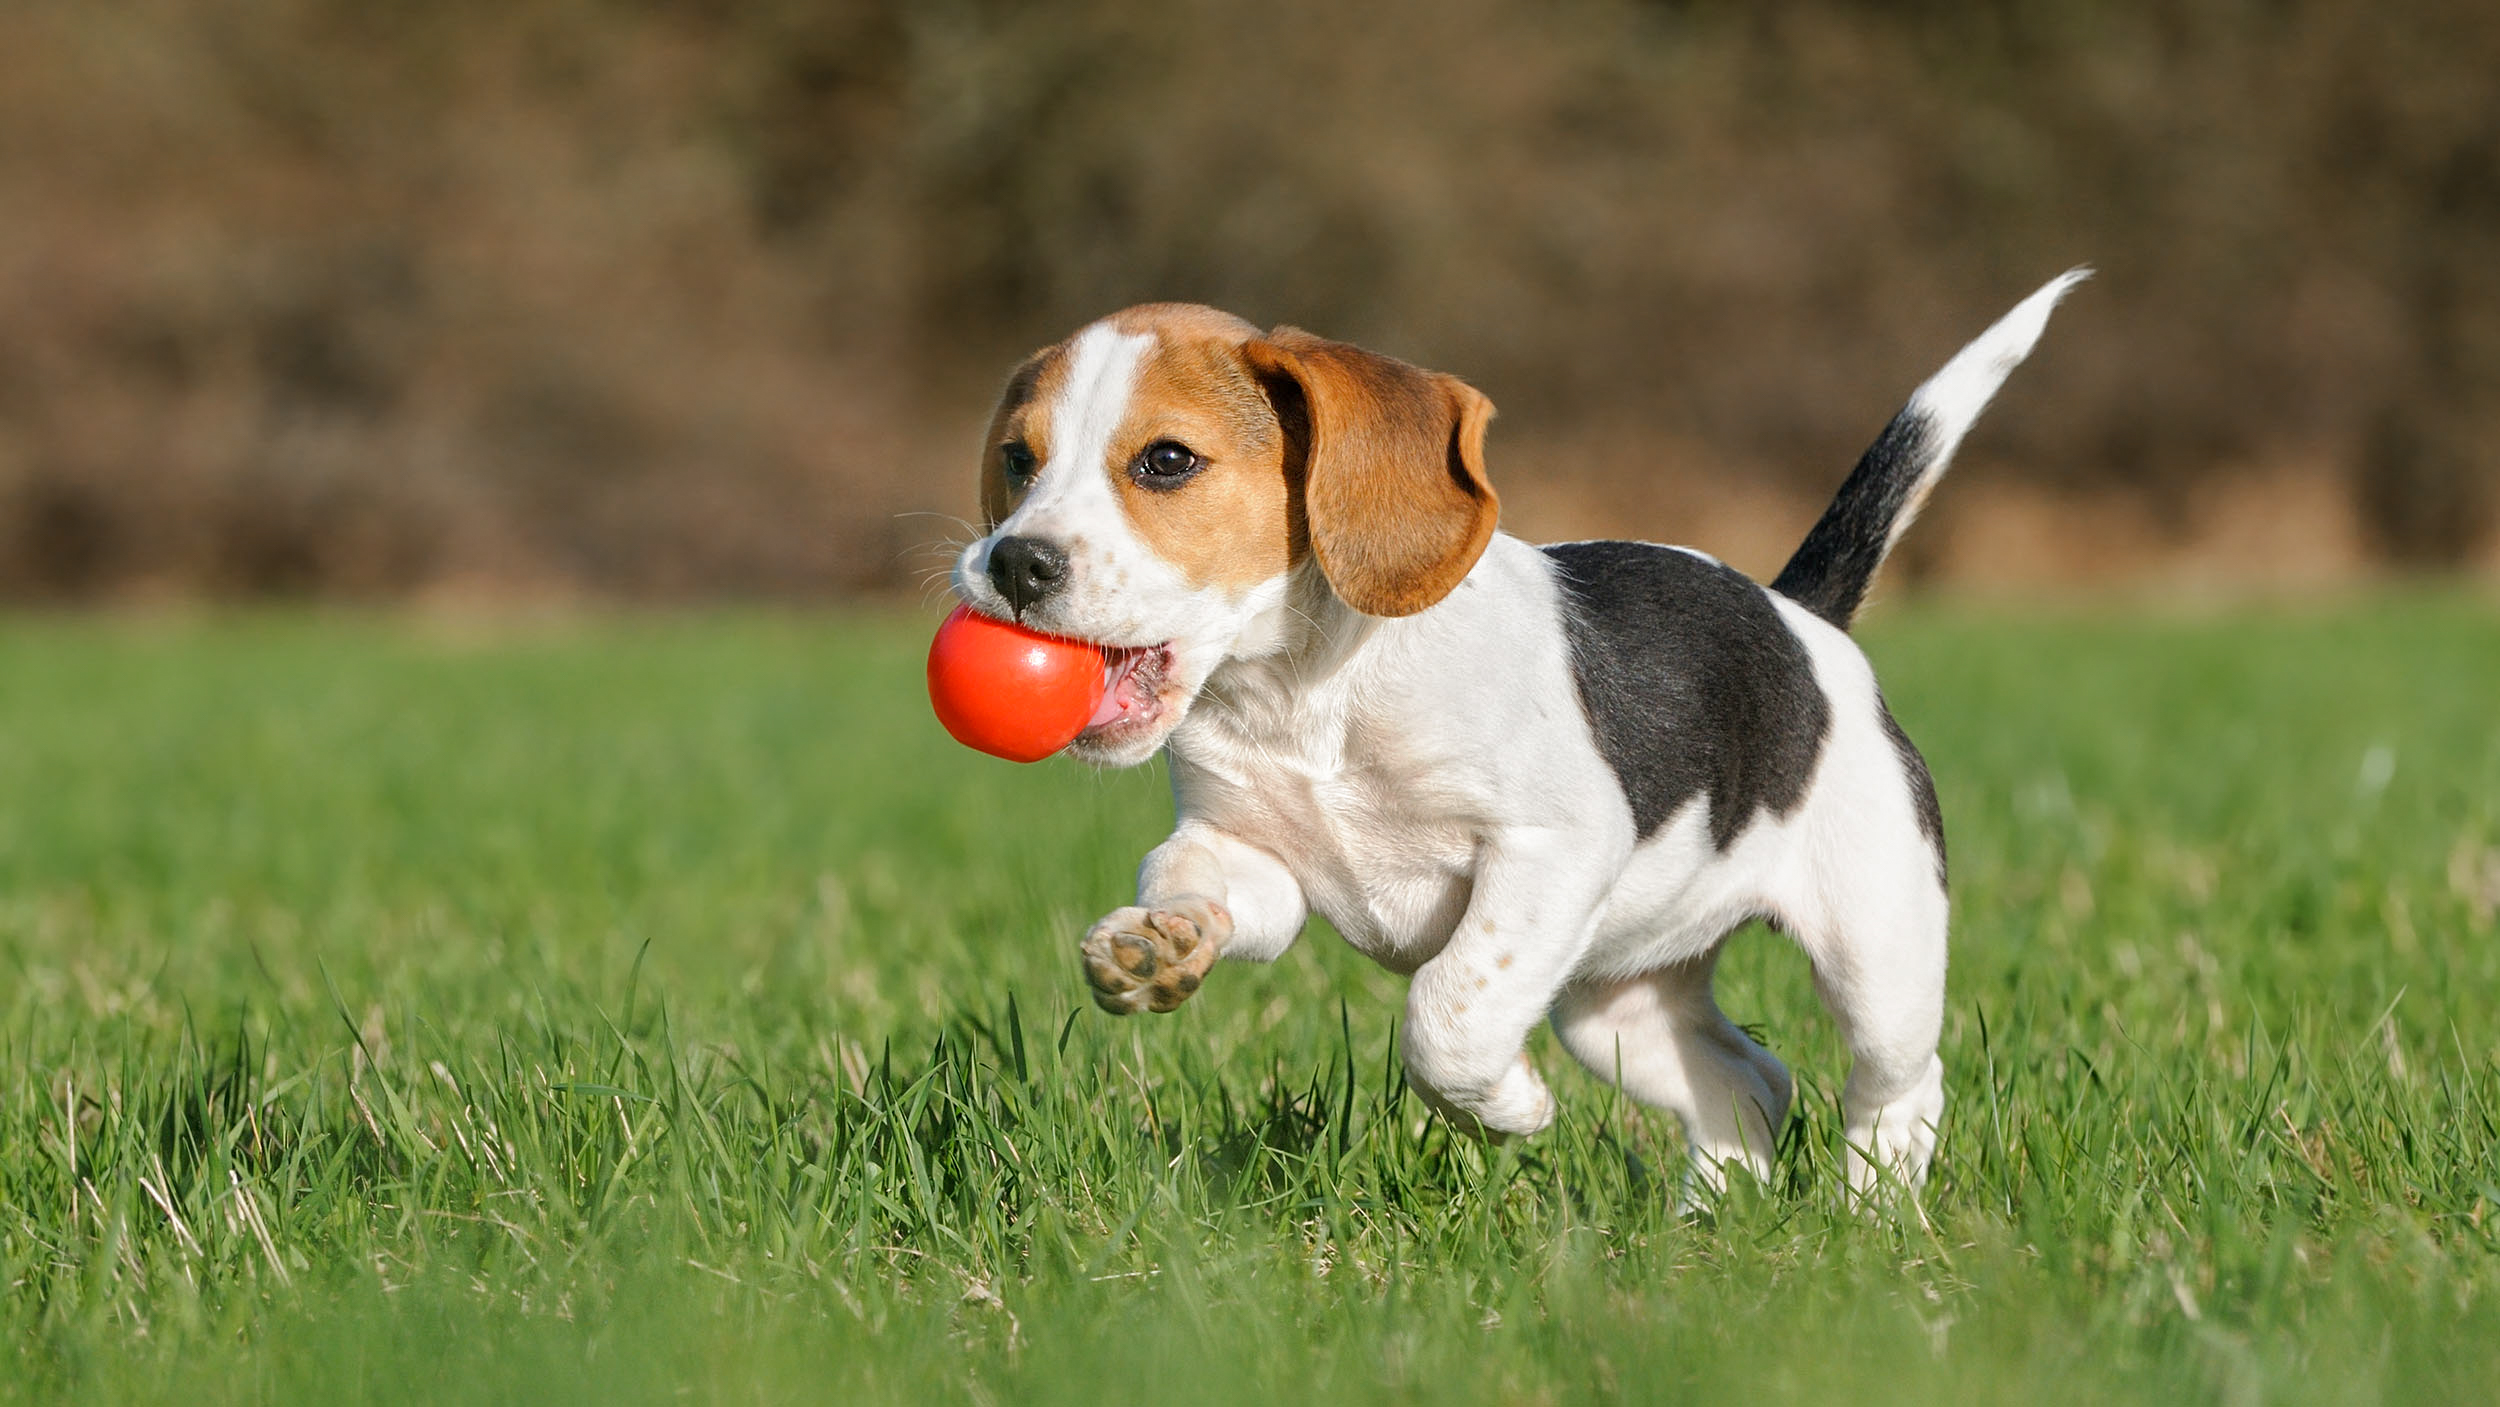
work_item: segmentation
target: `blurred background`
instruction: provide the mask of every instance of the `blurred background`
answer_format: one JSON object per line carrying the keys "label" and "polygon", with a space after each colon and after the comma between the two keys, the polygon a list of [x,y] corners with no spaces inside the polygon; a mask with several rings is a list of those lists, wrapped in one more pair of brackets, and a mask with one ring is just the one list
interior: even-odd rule
{"label": "blurred background", "polygon": [[912,588],[972,504],[973,454],[996,385],[1017,356],[1114,307],[1155,297],[1212,301],[1263,323],[1292,322],[1467,376],[1501,406],[1492,459],[1512,529],[1537,537],[1621,533],[1692,542],[1767,572],[1912,385],[2016,298],[2075,262],[2100,268],[1986,423],[1897,578],[1981,589],[2090,586],[2311,589],[2424,571],[2500,576],[2500,8],[2470,0],[1927,0],[1898,4],[1467,0],[1405,5],[1139,0],[756,3],[694,0],[11,0],[0,6],[0,598],[33,602],[327,595],[371,599],[815,599]]}

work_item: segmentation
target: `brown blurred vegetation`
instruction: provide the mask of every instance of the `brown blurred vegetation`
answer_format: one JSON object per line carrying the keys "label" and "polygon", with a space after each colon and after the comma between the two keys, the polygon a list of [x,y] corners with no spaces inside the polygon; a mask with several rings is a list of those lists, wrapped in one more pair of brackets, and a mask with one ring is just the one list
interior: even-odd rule
{"label": "brown blurred vegetation", "polygon": [[1398,6],[1299,0],[730,4],[720,0],[8,0],[0,6],[0,595],[33,600],[185,593],[814,594],[907,581],[953,524],[916,511],[970,512],[973,439],[1011,359],[1120,304],[1182,297],[1310,327],[1467,375],[1502,405],[1494,471],[1524,531],[1621,531],[1700,542],[1762,567],[1786,545],[1911,384],[2014,299],[2072,262],[2101,268],[1987,425],[1907,565],[1940,574],[2106,576],[2188,559],[2263,578],[2493,561],[2500,477],[2500,7],[2463,0],[2008,0],[1890,4],[1474,0]]}

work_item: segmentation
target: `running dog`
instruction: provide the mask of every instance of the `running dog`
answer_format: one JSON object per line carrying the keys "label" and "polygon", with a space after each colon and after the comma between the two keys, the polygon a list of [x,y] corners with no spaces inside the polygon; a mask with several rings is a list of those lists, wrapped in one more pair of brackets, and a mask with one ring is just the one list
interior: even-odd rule
{"label": "running dog", "polygon": [[1945,1103],[1940,1058],[1948,913],[1943,825],[1925,762],[1890,714],[1848,627],[1874,575],[2003,381],[2031,350],[2079,269],[2030,295],[1915,391],[1768,588],[1698,551],[1621,540],[1535,546],[1502,533],[1483,458],[1491,402],[1461,380],[1289,327],[1268,332],[1210,307],[1153,303],[1110,315],[1029,359],[1012,374],[990,425],[979,484],[987,531],[955,560],[953,588],[972,609],[1103,647],[1110,676],[1103,704],[1069,751],[1095,764],[1129,766],[1167,750],[1178,824],[1141,864],[1137,901],[1094,924],[1080,948],[1096,1002],[1111,1013],[1176,1009],[1219,958],[1274,960],[1319,912],[1362,953],[1410,979],[1400,1049],[1413,1089],[1458,1125],[1483,1136],[1530,1135],[1550,1122],[1555,1102],[1523,1048],[1540,1019],[1588,1070],[1682,1119],[1700,1181],[1718,1187],[1730,1165],[1764,1177],[1792,1095],[1787,1069],[1714,1004],[1713,966],[1728,934],[1759,919],[1800,944],[1852,1057],[1843,1104],[1852,1188],[1924,1179]]}

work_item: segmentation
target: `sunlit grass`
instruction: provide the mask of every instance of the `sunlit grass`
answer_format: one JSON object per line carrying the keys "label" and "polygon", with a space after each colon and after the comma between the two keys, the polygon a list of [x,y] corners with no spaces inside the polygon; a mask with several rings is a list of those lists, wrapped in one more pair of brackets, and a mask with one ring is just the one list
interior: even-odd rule
{"label": "sunlit grass", "polygon": [[1956,910],[1948,1131],[1922,1216],[1866,1216],[1837,1196],[1839,1052],[1792,950],[1748,934],[1723,969],[1724,1002],[1796,1066],[1802,1090],[1776,1184],[1679,1216],[1677,1135],[1542,1052],[1565,1106],[1549,1134],[1497,1150],[1454,1139],[1403,1091],[1390,1051],[1400,986],[1317,930],[1275,968],[1223,968],[1181,1014],[1114,1022],[1083,1003],[1072,944],[1169,821],[1159,776],[993,763],[946,742],[917,695],[922,622],[726,616],[464,631],[401,619],[19,620],[0,629],[0,1399],[920,1400],[1357,1399],[1512,1401],[1716,1390],[1757,1397],[2444,1400],[2500,1378],[2500,615],[2455,599],[2197,620],[1902,612],[1869,634],[1895,708],[1935,764],[1953,844]]}

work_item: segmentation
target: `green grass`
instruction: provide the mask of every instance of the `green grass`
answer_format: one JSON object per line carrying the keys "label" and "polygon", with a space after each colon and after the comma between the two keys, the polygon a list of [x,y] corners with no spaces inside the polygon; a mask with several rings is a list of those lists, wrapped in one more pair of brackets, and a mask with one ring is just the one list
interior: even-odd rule
{"label": "green grass", "polygon": [[1284,963],[1222,969],[1179,1015],[1114,1021],[1084,1003],[1072,945],[1170,819],[1160,775],[1008,766],[954,748],[925,716],[916,673],[927,620],[719,617],[462,630],[410,620],[315,616],[0,621],[0,1397],[225,1401],[1546,1401],[1740,1394],[1744,1400],[2491,1400],[2500,1371],[2500,615],[2486,601],[2414,596],[2330,609],[2192,619],[1906,610],[1868,632],[1896,710],[1934,761],[1953,843],[1956,943],[1946,1046],[1952,1106],[1923,1218],[1854,1212],[1837,1195],[1839,1053],[1796,953],[1759,933],[1735,942],[1723,1001],[1796,1067],[1802,1094],[1775,1183],[1681,1217],[1672,1121],[1624,1105],[1539,1041],[1564,1112],[1548,1134],[1493,1150],[1451,1137],[1401,1088],[1390,1052],[1400,987],[1316,928]]}

